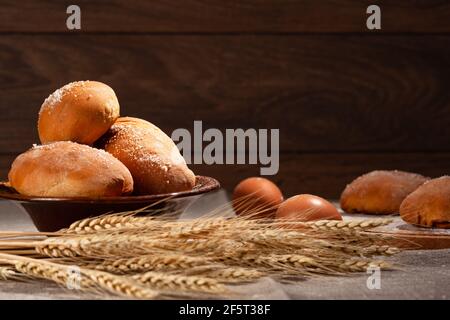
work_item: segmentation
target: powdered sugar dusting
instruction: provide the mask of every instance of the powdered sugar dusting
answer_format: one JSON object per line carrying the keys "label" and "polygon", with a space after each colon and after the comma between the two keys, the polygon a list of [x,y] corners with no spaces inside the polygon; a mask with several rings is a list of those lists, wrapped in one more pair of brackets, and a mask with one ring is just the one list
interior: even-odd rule
{"label": "powdered sugar dusting", "polygon": [[61,102],[63,98],[66,94],[71,92],[75,87],[82,87],[86,85],[89,81],[89,80],[85,81],[80,81],[72,82],[58,89],[51,94],[47,97],[42,105],[40,112],[44,110],[48,112],[50,112]]}
{"label": "powdered sugar dusting", "polygon": [[127,145],[127,153],[129,157],[135,161],[139,161],[142,162],[150,160],[153,161],[157,160],[156,155],[149,154],[144,146],[146,145],[145,140],[147,133],[145,129],[137,127],[131,127],[127,125],[115,124],[112,129],[113,131],[113,136],[108,142],[113,145],[116,140],[129,140],[133,142]]}
{"label": "powdered sugar dusting", "polygon": [[[84,145],[69,141],[60,141],[58,142],[54,142],[46,144],[40,145],[33,144],[31,150],[36,151],[50,151],[56,149],[62,150],[66,150],[69,148],[70,151],[79,152],[96,152],[96,158],[100,163],[106,167],[110,168],[112,166],[117,165],[118,161],[114,156],[107,152],[101,149],[94,148]],[[37,156],[40,153],[36,153]]]}
{"label": "powdered sugar dusting", "polygon": [[162,130],[149,122],[137,118],[125,117],[118,120],[111,128],[106,138],[102,143],[105,149],[111,153],[124,163],[129,169],[134,179],[134,186],[137,194],[146,194],[172,192],[183,190],[189,187],[189,181],[192,173],[187,167],[184,159],[181,155],[177,147],[170,137],[165,134]]}
{"label": "powdered sugar dusting", "polygon": [[105,151],[69,141],[60,141],[41,145],[34,145],[31,149],[17,157],[12,164],[11,177],[16,177],[24,167],[27,171],[25,176],[14,182],[16,190],[24,194],[43,196],[87,196],[92,197],[118,195],[132,191],[133,182],[129,170],[115,157]]}
{"label": "powdered sugar dusting", "polygon": [[[125,122],[126,123],[117,123],[113,125],[112,130],[113,133],[108,143],[109,144],[113,144],[117,141],[125,140],[126,141],[132,141],[132,143],[127,144],[127,157],[142,164],[149,164],[158,165],[163,172],[168,172],[172,166],[187,165],[184,159],[181,155],[177,147],[172,140],[156,127],[153,128],[149,122],[149,127],[131,126]],[[149,136],[152,136],[151,148],[149,148]]]}

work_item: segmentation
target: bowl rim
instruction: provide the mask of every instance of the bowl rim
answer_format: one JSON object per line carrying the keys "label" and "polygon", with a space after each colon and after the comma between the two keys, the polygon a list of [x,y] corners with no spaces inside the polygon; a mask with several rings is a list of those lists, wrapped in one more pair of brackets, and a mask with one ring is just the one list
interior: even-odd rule
{"label": "bowl rim", "polygon": [[2,182],[0,183],[3,188],[9,188],[10,192],[6,192],[0,189],[0,199],[11,200],[22,202],[43,202],[48,203],[52,202],[65,203],[136,203],[168,199],[181,198],[198,195],[217,190],[221,187],[219,182],[214,178],[206,176],[196,176],[196,184],[193,189],[184,191],[170,193],[147,195],[100,197],[96,198],[84,197],[51,197],[29,196],[19,194],[12,188],[7,185],[7,182]]}

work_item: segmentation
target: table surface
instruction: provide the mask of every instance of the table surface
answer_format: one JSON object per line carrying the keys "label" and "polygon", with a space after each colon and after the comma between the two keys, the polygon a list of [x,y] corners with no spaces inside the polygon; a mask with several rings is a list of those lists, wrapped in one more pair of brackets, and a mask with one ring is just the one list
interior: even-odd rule
{"label": "table surface", "polygon": [[[381,272],[381,285],[379,289],[368,289],[367,284],[369,274],[361,274],[344,277],[320,277],[287,284],[282,284],[270,278],[264,278],[255,283],[237,286],[233,286],[233,291],[237,292],[242,299],[450,299],[450,249],[444,250],[420,250],[403,252],[389,259],[394,263],[399,266],[399,270]],[[9,281],[0,281],[0,299],[92,299],[93,297],[53,285],[47,282],[41,282],[25,283]],[[31,221],[25,213],[13,203],[8,201],[0,201],[0,230],[30,231],[35,229]],[[200,197],[183,214],[184,219],[199,215],[229,200],[223,190],[209,195]]]}

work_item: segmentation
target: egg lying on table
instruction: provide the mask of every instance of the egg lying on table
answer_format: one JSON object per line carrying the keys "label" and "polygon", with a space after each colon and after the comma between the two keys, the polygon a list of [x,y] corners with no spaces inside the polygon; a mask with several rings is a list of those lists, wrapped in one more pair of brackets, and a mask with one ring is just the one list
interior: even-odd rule
{"label": "egg lying on table", "polygon": [[248,215],[257,218],[270,218],[274,216],[278,206],[283,200],[283,195],[279,188],[272,182],[266,178],[256,177],[251,177],[240,182],[235,188],[233,194],[233,207],[236,213],[240,215]]}
{"label": "egg lying on table", "polygon": [[319,220],[342,220],[342,216],[338,211],[335,206],[328,201],[320,197],[308,194],[300,194],[292,197],[286,200],[281,204],[276,212],[276,218],[282,220],[303,222]]}

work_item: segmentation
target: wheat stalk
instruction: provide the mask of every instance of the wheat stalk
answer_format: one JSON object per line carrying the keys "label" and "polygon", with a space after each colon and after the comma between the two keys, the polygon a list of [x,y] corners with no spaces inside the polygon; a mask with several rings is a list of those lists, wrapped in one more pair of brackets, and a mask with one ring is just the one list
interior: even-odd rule
{"label": "wheat stalk", "polygon": [[[311,248],[326,250],[340,251],[355,254],[393,254],[395,250],[386,246],[373,246],[380,239],[375,235],[351,235],[335,237],[336,230],[329,231],[314,231],[314,233],[308,232],[288,231],[281,229],[272,230],[263,228],[260,230],[246,230],[211,233],[205,239],[200,238],[182,237],[177,236],[161,241],[160,234],[155,232],[140,234],[130,231],[115,233],[105,233],[49,238],[43,241],[25,242],[5,242],[4,248],[9,249],[18,246],[26,248],[33,247],[40,254],[51,257],[92,257],[96,258],[115,257],[133,257],[152,254],[156,250],[196,254],[207,252],[236,251],[240,249],[247,250],[253,247],[275,250],[298,250]],[[370,245],[369,249],[363,251],[362,242]],[[351,245],[355,242],[359,245]]]}
{"label": "wheat stalk", "polygon": [[[71,224],[68,228],[60,230],[59,233],[74,234],[83,234],[115,229],[128,228],[135,228],[156,223],[161,223],[161,219],[159,222],[153,217],[136,217],[137,214],[144,213],[150,213],[153,215],[165,213],[165,218],[169,218],[176,215],[179,212],[173,211],[172,212],[168,201],[173,197],[168,197],[152,204],[137,210],[117,213],[115,214],[110,213],[91,218],[82,219]],[[165,203],[165,207],[158,209],[152,208],[161,203]]]}
{"label": "wheat stalk", "polygon": [[254,261],[255,263],[277,268],[293,267],[297,268],[299,267],[304,268],[308,270],[312,268],[315,269],[321,266],[316,259],[302,255],[296,254],[290,254],[280,255],[272,254],[270,255],[256,258]]}
{"label": "wheat stalk", "polygon": [[163,238],[167,237],[172,238],[192,236],[196,235],[223,232],[228,232],[231,230],[241,230],[243,229],[248,230],[257,225],[257,221],[248,220],[236,218],[232,219],[227,219],[223,217],[216,217],[212,218],[200,218],[191,220],[186,222],[184,221],[176,222],[169,224],[166,233],[161,233],[159,236]]}
{"label": "wheat stalk", "polygon": [[158,224],[161,223],[147,217],[137,217],[129,215],[112,215],[110,216],[104,216],[93,218],[89,218],[77,221],[70,225],[69,228],[59,231],[68,234],[74,234],[91,233],[108,230],[114,229],[127,228],[133,228],[145,226],[153,223]]}
{"label": "wheat stalk", "polygon": [[74,223],[68,228],[60,231],[59,233],[78,235],[96,233],[103,231],[122,232],[128,231],[133,233],[148,232],[152,230],[158,231],[158,238],[166,238],[185,237],[203,234],[220,230],[225,231],[231,229],[249,229],[259,223],[253,220],[234,218],[236,219],[225,219],[224,217],[200,218],[187,221],[164,221],[158,220],[153,217],[137,217],[131,214],[116,214],[84,219]]}
{"label": "wheat stalk", "polygon": [[262,231],[265,229],[275,229],[283,226],[287,223],[294,226],[302,226],[325,231],[342,231],[346,230],[357,231],[361,231],[366,230],[392,222],[392,219],[379,219],[348,221],[340,221],[324,220],[309,222],[290,221],[288,222],[279,222],[271,220],[253,220],[246,217],[238,217],[230,219],[226,219],[222,217],[204,217],[186,221],[166,221],[162,219],[157,219],[153,217],[137,217],[134,215],[142,211],[146,208],[136,211],[116,214],[84,219],[74,223],[67,229],[62,230],[63,232],[45,235],[73,234],[96,233],[103,231],[119,231],[123,229],[138,233],[144,230],[155,229],[159,230],[158,238],[170,238],[188,236],[210,232],[229,232],[230,230],[239,231]]}
{"label": "wheat stalk", "polygon": [[17,274],[14,269],[10,267],[0,266],[0,280],[10,280],[17,277]]}
{"label": "wheat stalk", "polygon": [[[137,289],[144,284],[152,289],[219,293],[225,290],[221,283],[238,283],[257,279],[265,275],[280,276],[340,275],[353,272],[363,272],[370,266],[387,268],[388,264],[370,259],[370,256],[395,254],[399,250],[383,244],[383,238],[378,235],[364,232],[375,227],[389,223],[391,219],[377,219],[354,221],[332,221],[294,222],[285,229],[285,222],[249,219],[241,217],[227,218],[213,216],[186,221],[172,221],[163,218],[139,217],[128,213],[81,220],[44,240],[37,240],[35,233],[28,238],[10,234],[13,238],[17,236],[18,240],[0,240],[0,251],[29,254],[35,253],[59,262],[61,269],[67,263],[80,265],[84,281],[87,288],[98,286],[109,292],[116,291],[130,297],[138,297],[139,294],[126,289],[126,284],[118,283],[119,279],[133,281]],[[36,277],[43,277],[61,283],[64,279],[63,272],[55,273],[36,261],[25,264],[15,263],[16,269]],[[100,272],[98,278],[92,279],[87,272]]]}
{"label": "wheat stalk", "polygon": [[400,252],[400,248],[393,247],[386,245],[379,246],[375,245],[362,249],[362,251],[363,255],[367,256],[374,255],[392,255],[396,254]]}
{"label": "wheat stalk", "polygon": [[216,271],[208,272],[205,275],[212,278],[216,278],[222,282],[235,282],[252,281],[264,277],[265,273],[257,270],[251,269],[231,267],[217,270]]}
{"label": "wheat stalk", "polygon": [[370,266],[376,266],[385,269],[390,265],[382,261],[365,260],[344,258],[326,259],[322,257],[317,257],[298,254],[273,254],[261,255],[253,253],[243,253],[240,255],[229,255],[217,259],[226,264],[232,261],[236,264],[240,263],[246,266],[256,266],[264,269],[268,272],[277,274],[282,273],[304,275],[308,275],[312,273],[321,274],[330,274],[352,272],[364,272]]}
{"label": "wheat stalk", "polygon": [[189,276],[190,275],[200,274],[206,277],[215,279],[220,282],[227,283],[238,283],[242,282],[253,281],[262,277],[265,276],[265,273],[257,270],[253,269],[238,267],[217,266],[211,265],[213,266],[206,266],[192,269],[188,271]]}
{"label": "wheat stalk", "polygon": [[[80,290],[95,290],[99,288],[107,292],[121,296],[130,298],[151,299],[158,297],[158,292],[145,287],[130,279],[113,275],[105,272],[90,270],[79,267],[79,277],[75,280],[80,286]],[[0,254],[0,261],[14,266],[16,270],[26,275],[37,278],[49,280],[65,286],[69,283],[70,279],[69,277],[73,274],[73,270],[70,266],[62,265],[47,261],[5,254]]]}
{"label": "wheat stalk", "polygon": [[353,260],[348,260],[336,266],[336,269],[340,271],[349,272],[365,272],[371,267],[373,267],[381,269],[389,269],[393,267],[388,263],[384,261],[365,260],[351,259]]}
{"label": "wheat stalk", "polygon": [[359,244],[365,244],[373,246],[378,243],[379,239],[378,235],[343,234],[336,230],[317,230],[301,232],[297,231],[288,231],[281,229],[272,230],[268,229],[257,232],[242,232],[236,236],[242,241],[262,247],[271,248],[274,250],[300,250],[313,248],[317,250],[331,250],[335,255],[343,252],[355,254],[363,254],[362,249],[363,247],[359,245],[357,246],[351,244],[356,241]]}
{"label": "wheat stalk", "polygon": [[145,272],[147,273],[138,274],[131,277],[133,279],[152,288],[160,290],[170,290],[193,291],[212,293],[224,293],[227,291],[225,287],[214,279],[196,276],[187,276],[154,272]]}
{"label": "wheat stalk", "polygon": [[243,245],[231,239],[214,238],[208,239],[175,239],[171,241],[162,241],[159,238],[140,234],[105,234],[101,233],[82,236],[50,238],[42,241],[27,243],[16,242],[16,245],[26,245],[34,247],[37,252],[45,256],[52,257],[131,257],[139,255],[147,255],[152,253],[156,250],[166,250],[174,252],[189,252],[216,251],[220,251],[226,248],[236,248]]}
{"label": "wheat stalk", "polygon": [[205,258],[193,257],[185,255],[169,254],[165,254],[163,255],[153,255],[141,256],[125,259],[109,260],[105,260],[99,263],[94,263],[83,265],[87,268],[106,271],[118,274],[124,274],[136,272],[157,271],[163,271],[184,270],[207,264],[208,262]]}
{"label": "wheat stalk", "polygon": [[222,256],[216,258],[216,261],[226,264],[239,266],[243,266],[247,268],[254,267],[260,270],[268,271],[281,270],[285,271],[287,270],[294,271],[293,267],[298,269],[294,269],[300,273],[312,267],[316,268],[318,265],[316,260],[310,257],[296,254],[277,255],[268,253],[264,255],[252,252],[246,252],[242,251],[240,254],[232,253],[226,253]]}
{"label": "wheat stalk", "polygon": [[343,230],[341,231],[347,230],[352,231],[356,230],[360,231],[363,230],[367,230],[386,225],[392,223],[393,219],[384,219],[379,218],[379,219],[352,220],[348,221],[330,220],[321,220],[308,222],[304,223],[309,227],[316,229],[325,230]]}

